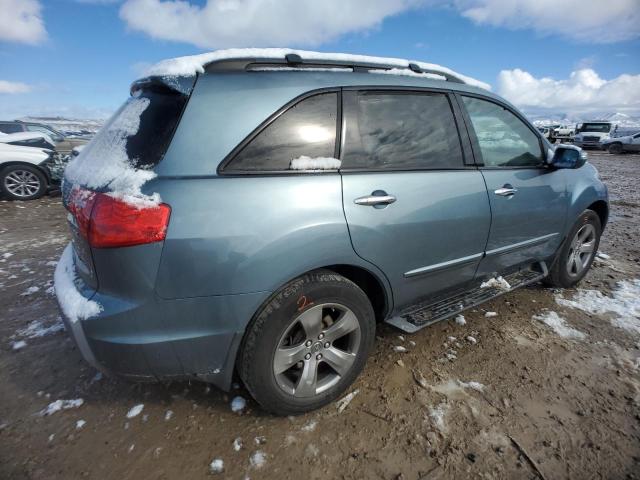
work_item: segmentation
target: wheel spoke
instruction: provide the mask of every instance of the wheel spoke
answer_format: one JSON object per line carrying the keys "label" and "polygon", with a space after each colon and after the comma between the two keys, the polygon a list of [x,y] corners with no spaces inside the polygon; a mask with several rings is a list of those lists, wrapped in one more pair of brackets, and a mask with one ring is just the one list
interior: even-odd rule
{"label": "wheel spoke", "polygon": [[301,324],[306,334],[307,338],[311,338],[316,339],[321,332],[322,328],[322,306],[316,306],[311,308],[299,316],[298,320]]}
{"label": "wheel spoke", "polygon": [[304,361],[304,357],[306,348],[303,342],[302,344],[292,347],[281,347],[276,350],[274,361],[274,373],[279,374],[284,372],[292,367],[300,361]]}
{"label": "wheel spoke", "polygon": [[338,375],[343,376],[348,372],[355,360],[356,356],[354,353],[349,353],[334,347],[331,347],[323,350],[323,359]]}
{"label": "wheel spoke", "polygon": [[294,394],[297,396],[310,396],[315,395],[316,391],[317,377],[317,369],[318,363],[314,356],[310,360],[306,361],[301,375],[295,388]]}
{"label": "wheel spoke", "polygon": [[576,274],[577,274],[581,272],[582,268],[582,263],[580,260],[578,255],[575,255],[573,258],[573,271],[574,269]]}
{"label": "wheel spoke", "polygon": [[325,340],[332,342],[354,331],[359,328],[359,324],[357,318],[349,309],[348,311],[343,313],[331,327],[325,331]]}
{"label": "wheel spoke", "polygon": [[590,241],[582,244],[580,248],[580,251],[584,253],[590,253],[594,251],[595,241],[596,240],[592,240]]}

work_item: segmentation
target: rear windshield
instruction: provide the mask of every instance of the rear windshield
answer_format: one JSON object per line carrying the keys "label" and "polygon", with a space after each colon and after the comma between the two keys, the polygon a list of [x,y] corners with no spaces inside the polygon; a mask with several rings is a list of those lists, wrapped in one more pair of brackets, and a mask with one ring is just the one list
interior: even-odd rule
{"label": "rear windshield", "polygon": [[97,134],[93,140],[83,152],[86,162],[104,162],[106,157],[116,156],[118,150],[124,147],[127,159],[131,167],[138,169],[150,169],[156,166],[161,160],[168,146],[187,100],[187,96],[170,90],[157,91],[148,89],[138,91],[128,99]]}

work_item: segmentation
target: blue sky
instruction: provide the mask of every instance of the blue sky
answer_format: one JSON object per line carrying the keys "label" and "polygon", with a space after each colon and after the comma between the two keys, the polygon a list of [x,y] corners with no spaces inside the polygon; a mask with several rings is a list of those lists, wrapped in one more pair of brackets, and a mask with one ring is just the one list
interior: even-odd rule
{"label": "blue sky", "polygon": [[[282,19],[258,14],[251,25],[240,24],[221,35],[212,4],[206,9],[206,1],[191,2],[192,11],[165,15],[152,5],[165,7],[174,1],[146,0],[129,0],[130,14],[123,14],[122,2],[105,0],[0,0],[0,11],[7,11],[20,2],[34,2],[43,32],[35,41],[21,34],[28,28],[15,24],[15,32],[0,38],[0,81],[25,86],[14,93],[0,92],[0,118],[42,114],[90,118],[106,116],[127,97],[129,85],[149,64],[165,58],[231,46],[286,46],[320,50],[411,58],[444,65],[488,83],[523,108],[556,111],[590,109],[627,111],[636,115],[640,109],[640,27],[610,19],[610,25],[592,18],[575,20],[570,13],[564,22],[549,28],[547,18],[537,18],[533,6],[531,18],[517,20],[524,10],[514,12],[513,18],[501,19],[499,0],[464,0],[485,9],[478,14],[447,2],[393,0],[360,22],[344,21],[337,27],[329,14],[325,20],[309,19],[304,31],[283,32]],[[595,90],[586,93],[590,98],[562,103],[567,92],[585,87]],[[242,9],[261,0],[218,0],[210,4],[231,3],[243,15]],[[596,77],[588,73],[571,80],[571,73],[591,70]],[[627,30],[608,39],[609,32],[621,28]],[[553,2],[568,9],[573,0]],[[629,91],[624,98],[619,91],[621,85]],[[181,21],[177,27],[169,24],[174,17]],[[310,39],[308,35],[314,29],[321,33]],[[543,82],[542,77],[551,77],[555,83]],[[355,8],[367,8],[367,2],[361,2]],[[613,84],[621,75],[625,83]],[[588,8],[589,1],[575,3]],[[184,33],[193,26],[197,33]],[[293,15],[306,15],[303,9]],[[241,21],[232,17],[224,22]],[[254,34],[256,24],[262,32]],[[157,27],[166,21],[167,28]],[[599,4],[616,4],[616,0]]]}

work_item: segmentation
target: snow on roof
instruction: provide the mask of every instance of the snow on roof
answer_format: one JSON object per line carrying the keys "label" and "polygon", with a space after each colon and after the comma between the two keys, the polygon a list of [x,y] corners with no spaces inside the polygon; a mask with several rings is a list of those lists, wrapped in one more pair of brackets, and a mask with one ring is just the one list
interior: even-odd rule
{"label": "snow on roof", "polygon": [[283,59],[288,54],[296,54],[306,61],[312,60],[317,62],[328,61],[333,61],[374,64],[388,67],[407,68],[411,62],[423,69],[439,72],[453,76],[470,85],[490,90],[490,85],[470,77],[458,73],[448,68],[435,64],[398,58],[357,55],[342,53],[330,53],[288,49],[284,48],[251,48],[241,49],[235,48],[233,49],[219,50],[207,53],[189,56],[178,57],[164,60],[150,67],[146,72],[146,76],[192,76],[198,73],[204,73],[205,66],[210,63],[223,60],[252,58],[261,59]]}

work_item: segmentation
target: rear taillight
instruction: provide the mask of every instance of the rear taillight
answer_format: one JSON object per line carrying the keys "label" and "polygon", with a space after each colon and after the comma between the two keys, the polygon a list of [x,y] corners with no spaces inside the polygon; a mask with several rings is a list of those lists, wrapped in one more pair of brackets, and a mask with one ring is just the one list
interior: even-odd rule
{"label": "rear taillight", "polygon": [[88,241],[91,247],[104,248],[132,246],[157,242],[165,239],[171,211],[170,205],[164,204],[140,208],[107,194],[91,192],[83,189],[74,189],[71,194],[69,205],[69,209],[76,219],[80,232]]}

